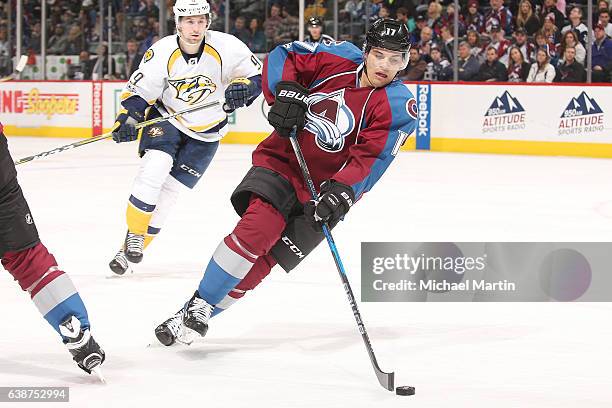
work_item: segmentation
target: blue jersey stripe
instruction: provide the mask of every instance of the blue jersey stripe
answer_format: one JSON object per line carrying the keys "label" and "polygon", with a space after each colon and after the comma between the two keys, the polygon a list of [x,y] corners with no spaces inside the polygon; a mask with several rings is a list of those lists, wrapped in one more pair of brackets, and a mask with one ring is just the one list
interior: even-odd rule
{"label": "blue jersey stripe", "polygon": [[284,46],[277,46],[268,56],[266,63],[267,63],[267,84],[269,92],[274,95],[275,94],[276,84],[282,80],[282,76],[286,60],[288,56],[288,52]]}
{"label": "blue jersey stripe", "polygon": [[407,102],[414,97],[407,87],[400,82],[396,82],[386,87],[386,91],[391,110],[392,118],[390,127],[384,148],[371,167],[369,174],[361,181],[352,185],[356,198],[369,191],[377,183],[389,166],[395,157],[395,153],[396,145],[404,138],[406,134],[410,135],[415,131],[416,121],[407,111]]}
{"label": "blue jersey stripe", "polygon": [[268,55],[267,64],[267,82],[270,93],[274,94],[276,85],[282,78],[283,71],[287,57],[290,52],[300,55],[306,55],[310,54],[315,55],[321,53],[329,53],[350,60],[358,65],[362,63],[363,59],[363,52],[353,44],[349,42],[337,42],[327,44],[323,43],[314,44],[295,41],[288,44],[278,46]]}

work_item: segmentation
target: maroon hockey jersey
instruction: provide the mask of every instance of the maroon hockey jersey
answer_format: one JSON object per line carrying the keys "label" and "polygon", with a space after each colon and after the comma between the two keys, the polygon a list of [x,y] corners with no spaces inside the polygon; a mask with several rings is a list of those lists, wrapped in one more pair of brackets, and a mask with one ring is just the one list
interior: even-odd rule
{"label": "maroon hockey jersey", "polygon": [[[320,43],[315,45],[301,42],[294,42],[274,48],[266,59],[263,72],[263,92],[268,103],[273,104],[276,84],[282,80],[290,80],[298,82],[310,90],[305,129],[297,135],[316,188],[325,180],[332,179],[351,186],[357,199],[372,188],[388,167],[409,135],[414,131],[416,125],[417,105],[413,95],[406,85],[397,80],[383,88],[359,87],[359,76],[363,68],[363,52],[349,42]],[[293,186],[301,203],[309,200],[310,196],[289,139],[280,137],[275,130],[271,135],[258,145],[253,154],[253,165],[271,169],[283,175]]]}

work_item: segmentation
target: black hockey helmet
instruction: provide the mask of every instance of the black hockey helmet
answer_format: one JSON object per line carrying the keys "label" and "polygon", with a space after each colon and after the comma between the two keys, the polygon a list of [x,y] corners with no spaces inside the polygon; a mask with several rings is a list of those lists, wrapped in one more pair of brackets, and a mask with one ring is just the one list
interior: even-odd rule
{"label": "black hockey helmet", "polygon": [[318,26],[323,26],[323,22],[321,18],[317,16],[313,16],[308,19],[308,25],[311,26],[315,27]]}
{"label": "black hockey helmet", "polygon": [[409,40],[409,31],[405,24],[393,19],[386,18],[382,18],[375,21],[366,33],[366,39],[364,45],[364,52],[368,52],[373,47],[381,48],[393,51],[397,51],[408,54],[410,50],[411,44]]}

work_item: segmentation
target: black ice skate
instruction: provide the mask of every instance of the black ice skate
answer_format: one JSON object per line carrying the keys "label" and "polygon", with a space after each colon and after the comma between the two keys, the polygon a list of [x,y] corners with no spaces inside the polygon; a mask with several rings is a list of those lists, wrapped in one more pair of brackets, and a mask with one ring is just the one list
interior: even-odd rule
{"label": "black ice skate", "polygon": [[145,235],[140,235],[128,232],[126,236],[125,243],[125,255],[128,261],[133,263],[137,263],[141,262],[143,258],[144,244]]}
{"label": "black ice skate", "polygon": [[187,342],[197,335],[202,337],[205,336],[208,329],[208,322],[215,307],[209,304],[199,296],[197,290],[185,307],[183,317],[183,322],[185,330],[185,337]]}
{"label": "black ice skate", "polygon": [[122,275],[129,271],[131,272],[128,261],[127,257],[126,257],[124,249],[122,247],[117,253],[114,257],[109,263],[109,267],[114,273],[118,275]]}
{"label": "black ice skate", "polygon": [[183,309],[180,309],[177,313],[159,325],[155,330],[155,334],[160,343],[166,346],[170,346],[177,342],[182,342],[180,339],[183,333]]}
{"label": "black ice skate", "polygon": [[104,382],[104,380],[99,366],[105,361],[105,353],[91,335],[89,329],[81,329],[81,323],[75,316],[71,316],[59,325],[60,332],[64,338],[64,342],[72,355],[74,360],[80,368],[89,374],[94,373]]}

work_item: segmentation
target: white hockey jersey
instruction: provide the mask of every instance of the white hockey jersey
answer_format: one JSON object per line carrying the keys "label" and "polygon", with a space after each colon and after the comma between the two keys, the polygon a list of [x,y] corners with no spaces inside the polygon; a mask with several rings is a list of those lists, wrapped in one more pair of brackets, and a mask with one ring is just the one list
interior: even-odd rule
{"label": "white hockey jersey", "polygon": [[[167,36],[155,43],[144,55],[138,69],[132,74],[121,95],[121,102],[136,94],[155,107],[164,115],[223,98],[226,88],[233,79],[250,77],[261,74],[262,64],[243,42],[229,34],[208,30],[205,36],[204,45],[199,57],[190,57],[181,51],[178,44],[178,34]],[[190,137],[211,142],[221,139],[227,132],[227,123],[217,131],[207,133],[207,130],[214,128],[226,121],[227,115],[219,106],[191,112],[170,120],[171,124]]]}

